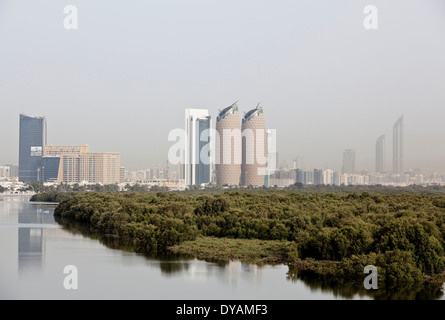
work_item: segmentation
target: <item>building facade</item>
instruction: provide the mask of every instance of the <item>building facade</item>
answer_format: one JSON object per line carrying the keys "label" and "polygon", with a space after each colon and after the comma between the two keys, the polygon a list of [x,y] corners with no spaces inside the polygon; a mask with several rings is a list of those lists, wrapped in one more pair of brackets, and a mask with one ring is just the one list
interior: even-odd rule
{"label": "building facade", "polygon": [[216,123],[216,130],[218,138],[216,139],[215,152],[216,150],[215,159],[216,184],[221,185],[227,185],[232,186],[240,184],[242,155],[241,148],[241,120],[239,116],[237,103],[234,104],[220,111]]}
{"label": "building facade", "polygon": [[265,185],[267,157],[266,150],[267,146],[266,129],[263,110],[259,105],[255,108],[246,113],[242,121],[242,154],[241,177],[241,184],[245,186],[261,186]]}
{"label": "building facade", "polygon": [[62,155],[77,155],[80,153],[85,153],[89,152],[89,146],[85,144],[84,145],[78,146],[61,146],[45,145],[43,155],[45,157],[59,157]]}
{"label": "building facade", "polygon": [[71,184],[76,183],[87,183],[112,184],[121,182],[121,177],[120,154],[116,153],[90,153],[88,145],[76,146],[56,146],[48,145],[44,147],[42,171],[43,176],[42,181],[67,183]]}

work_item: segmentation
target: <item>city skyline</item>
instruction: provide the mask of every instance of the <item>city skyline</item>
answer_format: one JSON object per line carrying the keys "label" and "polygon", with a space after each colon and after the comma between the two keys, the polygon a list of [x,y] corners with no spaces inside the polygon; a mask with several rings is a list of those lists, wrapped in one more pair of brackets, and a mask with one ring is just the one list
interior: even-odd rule
{"label": "city skyline", "polygon": [[[238,107],[237,102],[230,106],[218,111],[217,121],[215,126],[212,125],[212,117],[208,109],[185,109],[186,120],[185,123],[186,134],[189,138],[186,142],[186,150],[191,147],[192,152],[186,153],[185,157],[188,157],[188,163],[197,165],[195,169],[201,174],[201,183],[206,183],[213,180],[217,181],[217,177],[212,177],[213,171],[217,172],[215,162],[215,154],[209,152],[209,158],[210,164],[205,165],[205,171],[210,171],[204,176],[203,174],[204,166],[196,161],[201,161],[200,156],[203,148],[207,146],[211,140],[209,136],[206,141],[200,141],[203,131],[212,130],[216,130],[222,137],[223,126],[218,129],[218,125],[226,116],[233,117],[235,114],[238,119]],[[346,173],[367,172],[378,173],[385,173],[401,174],[406,170],[402,166],[404,162],[404,117],[403,115],[393,124],[392,159],[392,170],[384,170],[387,168],[386,147],[385,143],[386,135],[379,136],[375,143],[374,166],[374,170],[356,169],[356,155],[354,149],[344,149],[341,169],[337,170]],[[41,128],[39,129],[40,135],[44,134],[39,141],[27,142],[23,150],[31,148],[31,159],[33,159],[32,153],[37,152],[49,158],[52,154],[45,154],[45,146],[53,146],[47,143],[47,121],[45,116],[33,116],[20,114],[20,137],[26,132],[32,135],[31,129],[21,123],[26,120],[38,123]],[[183,175],[187,185],[195,184],[191,168],[185,169],[177,174]],[[246,121],[252,114],[262,115],[262,109],[259,105],[245,114],[242,120],[243,128]],[[286,168],[296,167],[296,159],[291,160],[287,159],[282,163],[287,163]],[[235,150],[236,142],[231,146],[232,162],[237,156]],[[132,170],[143,170],[152,166],[147,166],[138,168],[126,168]],[[221,143],[220,156],[223,160],[224,151]],[[303,167],[306,169],[316,169],[316,166],[311,165]],[[225,129],[233,130],[233,125]],[[277,169],[281,167],[276,160]],[[324,169],[332,169],[335,167],[324,167]],[[421,168],[409,168],[417,171]],[[88,145],[83,145],[88,149]],[[245,138],[241,140],[244,143]],[[241,148],[243,152],[245,148]],[[276,156],[278,160],[278,152]],[[33,136],[36,136],[35,131]],[[22,178],[23,181],[27,180]]]}
{"label": "city skyline", "polygon": [[[150,167],[165,163],[169,146],[167,139],[169,130],[183,127],[183,110],[187,108],[208,109],[215,118],[217,110],[236,99],[244,106],[255,106],[259,101],[267,108],[268,127],[279,128],[277,150],[281,159],[289,161],[300,155],[308,166],[340,170],[342,163],[342,151],[347,148],[356,149],[356,169],[372,171],[375,167],[375,138],[382,134],[387,136],[386,149],[391,147],[391,126],[402,113],[405,117],[405,169],[419,168],[425,171],[445,171],[445,129],[442,124],[445,96],[443,89],[445,70],[445,23],[439,14],[445,6],[442,1],[375,1],[382,19],[379,29],[370,31],[363,28],[363,4],[338,1],[334,6],[330,1],[308,2],[282,1],[279,6],[270,6],[264,1],[227,2],[212,5],[193,0],[187,4],[141,3],[126,4],[79,1],[80,30],[68,31],[63,28],[63,14],[58,1],[48,0],[47,6],[4,0],[1,5],[0,39],[3,43],[0,80],[2,115],[0,119],[0,133],[7,138],[0,141],[0,164],[18,163],[17,114],[45,115],[52,125],[47,138],[56,145],[79,145],[88,140],[93,152],[104,150],[120,151],[123,165],[134,169]],[[417,23],[420,13],[428,23]],[[387,149],[386,161],[391,161],[391,149]],[[183,26],[179,29],[170,21],[178,21]],[[118,11],[120,17],[119,24],[113,19]],[[393,169],[390,162],[385,164],[386,171]],[[323,6],[333,10],[319,10]]]}
{"label": "city skyline", "polygon": [[[8,165],[0,166],[0,176],[6,184],[16,181],[13,172],[17,173],[20,182],[44,181],[49,183],[92,184],[119,184],[122,189],[129,183],[140,183],[144,185],[161,186],[177,190],[182,189],[186,186],[211,184],[237,186],[276,186],[283,187],[297,183],[321,185],[395,185],[400,186],[413,184],[424,185],[441,185],[445,183],[445,173],[431,175],[418,169],[403,170],[404,156],[404,115],[393,124],[393,171],[383,170],[385,147],[385,135],[381,135],[376,141],[375,158],[376,171],[372,172],[360,171],[356,170],[355,163],[356,154],[354,149],[343,149],[343,164],[341,172],[331,168],[308,168],[297,164],[298,158],[293,160],[291,168],[283,161],[284,166],[275,167],[275,164],[267,163],[273,160],[278,164],[278,155],[275,151],[275,129],[266,129],[263,108],[259,106],[244,113],[238,139],[233,134],[239,126],[238,104],[235,103],[218,112],[216,129],[213,133],[212,117],[208,109],[185,109],[185,143],[181,162],[170,166],[169,160],[166,167],[158,166],[156,171],[149,169],[134,171],[120,166],[120,153],[89,153],[89,145],[73,146],[55,146],[47,142],[46,136],[48,131],[46,117],[40,116],[33,117],[20,114],[20,148],[22,155],[19,167]],[[228,154],[232,160],[241,157],[241,163],[237,167],[221,170],[217,158],[216,150],[220,151],[221,163],[226,164]],[[218,146],[219,133],[230,130],[231,145],[227,148],[222,140],[222,148]],[[234,181],[229,183],[221,182],[228,177]],[[241,140],[241,150],[237,147],[236,140]],[[233,173],[240,172],[239,179]],[[26,172],[33,172],[32,177]],[[258,138],[259,131],[263,132]]]}

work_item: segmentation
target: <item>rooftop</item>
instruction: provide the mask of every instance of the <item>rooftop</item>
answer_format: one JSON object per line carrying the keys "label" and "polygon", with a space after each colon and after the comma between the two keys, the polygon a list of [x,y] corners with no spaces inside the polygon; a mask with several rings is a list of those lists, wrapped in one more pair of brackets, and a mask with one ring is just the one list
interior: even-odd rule
{"label": "rooftop", "polygon": [[238,111],[238,106],[236,101],[235,103],[219,112],[219,114],[217,118],[217,121],[219,121],[232,114],[237,111]]}
{"label": "rooftop", "polygon": [[263,113],[263,111],[262,106],[261,108],[259,103],[257,106],[257,107],[251,110],[246,113],[243,119],[243,123],[244,122],[248,121],[257,116]]}

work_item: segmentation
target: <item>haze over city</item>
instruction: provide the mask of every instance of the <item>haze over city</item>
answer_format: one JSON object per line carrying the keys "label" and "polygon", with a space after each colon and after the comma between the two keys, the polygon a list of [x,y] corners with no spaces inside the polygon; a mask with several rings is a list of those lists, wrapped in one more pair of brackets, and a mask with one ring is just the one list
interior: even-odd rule
{"label": "haze over city", "polygon": [[[115,3],[79,1],[71,1],[79,9],[79,30],[63,29],[64,5],[60,1],[30,2],[4,1],[0,2],[0,103],[2,110],[0,121],[0,163],[18,163],[19,113],[45,116],[48,121],[48,143],[56,145],[89,145],[92,151],[120,152],[122,166],[135,169],[164,164],[171,144],[167,139],[170,130],[184,127],[184,108],[206,108],[214,118],[222,109],[237,101],[241,111],[247,111],[262,103],[267,127],[277,129],[277,143],[280,160],[291,160],[299,155],[309,167],[341,169],[344,148],[355,149],[358,170],[375,170],[375,142],[379,136],[386,134],[387,167],[391,168],[392,127],[399,117],[404,115],[405,169],[418,168],[429,171],[445,171],[445,128],[443,124],[445,113],[445,23],[441,15],[445,8],[444,1],[318,1],[314,2],[280,1],[160,1]],[[364,30],[363,6],[373,3],[379,10],[379,30]]]}

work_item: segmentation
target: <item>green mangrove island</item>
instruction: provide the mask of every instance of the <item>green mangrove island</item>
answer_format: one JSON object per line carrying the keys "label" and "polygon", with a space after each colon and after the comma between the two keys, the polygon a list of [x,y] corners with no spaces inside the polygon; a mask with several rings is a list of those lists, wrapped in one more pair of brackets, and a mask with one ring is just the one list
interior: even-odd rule
{"label": "green mangrove island", "polygon": [[403,192],[304,192],[296,190],[237,190],[210,192],[51,192],[35,195],[30,201],[49,201],[58,202],[54,215],[59,223],[66,224],[75,222],[89,228],[92,232],[120,239],[133,247],[135,251],[147,253],[169,252],[192,255],[201,259],[222,260],[240,260],[247,263],[266,264],[287,264],[291,270],[302,271],[343,283],[357,283],[363,287],[364,267],[371,264],[377,267],[379,287],[414,287],[427,284],[439,290],[445,280],[445,195],[441,193]]}

